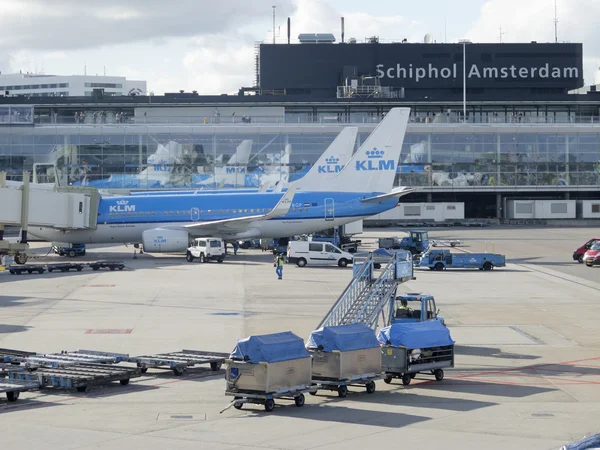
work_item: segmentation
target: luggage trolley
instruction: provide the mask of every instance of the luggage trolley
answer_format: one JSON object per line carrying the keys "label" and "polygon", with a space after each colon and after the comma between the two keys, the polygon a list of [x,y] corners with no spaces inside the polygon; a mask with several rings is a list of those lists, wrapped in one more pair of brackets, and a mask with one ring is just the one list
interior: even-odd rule
{"label": "luggage trolley", "polygon": [[324,390],[337,391],[339,397],[343,398],[347,396],[349,386],[364,386],[369,394],[374,393],[376,388],[375,381],[382,378],[381,367],[381,352],[379,344],[372,329],[363,324],[351,324],[339,326],[326,327],[313,331],[306,345],[312,357],[312,375],[313,389],[309,392],[315,396],[318,390]]}
{"label": "luggage trolley", "polygon": [[234,397],[233,401],[222,412],[232,407],[240,410],[245,403],[262,404],[267,412],[273,411],[276,399],[293,400],[297,407],[302,407],[305,402],[305,393],[313,390],[311,379],[311,359],[302,339],[291,332],[286,332],[267,335],[253,336],[239,341],[236,347],[227,361],[226,380],[226,388],[225,395]]}
{"label": "luggage trolley", "polygon": [[378,337],[381,344],[382,362],[382,369],[385,374],[384,381],[389,384],[395,378],[401,378],[403,385],[409,385],[412,379],[419,373],[428,372],[435,376],[436,381],[444,380],[444,368],[454,367],[454,342],[450,336],[449,330],[439,321],[429,321],[414,323],[397,323],[380,330]]}
{"label": "luggage trolley", "polygon": [[225,359],[229,357],[230,354],[204,351],[190,350],[183,350],[179,352],[175,352],[152,355],[147,355],[132,357],[127,361],[136,363],[143,374],[150,368],[162,368],[171,369],[176,376],[182,376],[185,370],[189,367],[201,364],[209,364],[212,371],[219,371]]}

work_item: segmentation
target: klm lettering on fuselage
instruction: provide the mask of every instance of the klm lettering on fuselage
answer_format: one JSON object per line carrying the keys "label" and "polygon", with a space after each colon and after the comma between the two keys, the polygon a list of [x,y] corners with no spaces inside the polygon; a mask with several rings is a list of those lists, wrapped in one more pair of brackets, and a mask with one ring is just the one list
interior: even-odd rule
{"label": "klm lettering on fuselage", "polygon": [[136,212],[135,205],[129,205],[129,201],[125,200],[121,200],[116,202],[118,204],[114,205],[110,205],[109,208],[109,212],[113,213],[114,212]]}
{"label": "klm lettering on fuselage", "polygon": [[371,151],[367,151],[366,154],[368,158],[367,160],[356,160],[356,170],[358,171],[362,170],[367,171],[376,171],[395,170],[395,160],[384,160],[383,157],[385,154],[385,150],[379,150],[374,147]]}

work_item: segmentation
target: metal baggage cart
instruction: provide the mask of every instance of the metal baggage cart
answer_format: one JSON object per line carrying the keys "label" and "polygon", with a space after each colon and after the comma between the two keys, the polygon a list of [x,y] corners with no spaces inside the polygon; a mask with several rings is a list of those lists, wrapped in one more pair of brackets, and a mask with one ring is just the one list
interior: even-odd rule
{"label": "metal baggage cart", "polygon": [[275,406],[275,399],[294,401],[296,407],[302,407],[305,402],[305,397],[304,393],[308,392],[312,394],[314,387],[310,384],[306,384],[278,390],[271,392],[257,392],[242,390],[230,389],[226,390],[225,395],[234,397],[234,400],[224,409],[220,412],[222,413],[232,406],[236,409],[242,409],[243,405],[246,403],[263,405],[266,412],[272,412]]}
{"label": "metal baggage cart", "polygon": [[9,402],[13,402],[17,400],[22,392],[33,390],[38,390],[40,387],[40,382],[33,380],[24,380],[6,379],[2,379],[0,382],[0,393],[5,393],[6,397]]}
{"label": "metal baggage cart", "polygon": [[384,374],[384,381],[389,384],[395,378],[400,378],[405,386],[419,373],[428,372],[435,376],[437,381],[441,381],[444,377],[444,368],[454,367],[454,342],[450,336],[449,330],[439,320],[413,323],[397,323],[381,329],[378,335],[378,339],[381,344],[382,362],[382,370]]}
{"label": "metal baggage cart", "polygon": [[214,352],[185,349],[179,352],[174,352],[151,355],[146,355],[131,357],[127,361],[136,363],[143,374],[150,368],[163,368],[172,370],[176,376],[180,376],[190,367],[201,364],[209,364],[212,371],[218,371],[229,354]]}

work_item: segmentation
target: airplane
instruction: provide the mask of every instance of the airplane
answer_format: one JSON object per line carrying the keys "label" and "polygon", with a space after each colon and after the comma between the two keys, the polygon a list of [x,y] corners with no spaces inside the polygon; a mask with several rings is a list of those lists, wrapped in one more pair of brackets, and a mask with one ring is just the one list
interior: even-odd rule
{"label": "airplane", "polygon": [[316,232],[353,222],[395,208],[399,198],[415,190],[405,187],[393,188],[394,179],[410,112],[410,108],[392,108],[347,164],[336,176],[319,182],[305,177],[291,184],[285,192],[232,193],[159,196],[129,196],[102,198],[99,204],[97,227],[93,230],[65,231],[38,227],[30,228],[30,234],[49,241],[76,243],[142,243],[145,252],[184,252],[191,239],[200,236],[215,236],[227,240],[286,237]]}
{"label": "airplane", "polygon": [[243,140],[236,149],[236,153],[232,156],[224,166],[215,166],[214,173],[208,174],[197,174],[193,176],[191,186],[200,188],[218,188],[225,187],[234,188],[238,186],[245,186],[246,180],[247,167],[249,160],[253,142],[252,140]]}
{"label": "airplane", "polygon": [[[320,182],[336,175],[341,171],[351,158],[354,150],[356,138],[358,131],[358,127],[345,127],[338,135],[317,161],[313,167],[317,167],[314,171],[310,171],[304,174],[305,179],[304,182],[308,185],[314,182]],[[196,189],[178,190],[146,191],[132,192],[130,196],[144,196],[153,195],[157,196],[176,195],[213,194],[234,193],[247,193],[266,192],[270,186],[264,183],[260,189],[255,188],[243,189],[220,189],[200,190]],[[286,189],[290,185],[287,183],[278,183],[272,190],[278,193]]]}

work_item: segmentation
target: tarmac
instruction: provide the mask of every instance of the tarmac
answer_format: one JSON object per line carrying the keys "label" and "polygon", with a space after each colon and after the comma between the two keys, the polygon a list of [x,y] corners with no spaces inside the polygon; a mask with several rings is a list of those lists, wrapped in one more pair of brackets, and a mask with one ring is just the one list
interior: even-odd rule
{"label": "tarmac", "polygon": [[[224,369],[214,373],[208,368],[191,368],[180,378],[169,371],[152,369],[126,386],[115,383],[83,393],[48,389],[25,393],[14,404],[0,398],[3,446],[52,449],[161,449],[175,446],[180,449],[361,449],[401,445],[408,448],[447,449],[551,449],[600,431],[600,338],[597,325],[600,318],[600,267],[589,268],[572,260],[572,252],[598,232],[591,228],[564,229],[513,227],[486,228],[429,230],[431,238],[461,238],[464,244],[454,251],[494,251],[507,256],[507,267],[488,272],[464,270],[438,272],[416,269],[416,279],[401,286],[400,291],[432,293],[456,343],[456,365],[440,383],[427,375],[418,375],[408,387],[395,380],[390,386],[379,380],[374,395],[354,387],[344,400],[329,392],[307,397],[305,406],[297,409],[292,402],[278,402],[274,412],[266,413],[260,405],[250,405],[239,411],[232,408],[220,414],[230,401],[225,395]],[[183,256],[142,254],[133,259],[134,248],[96,246],[76,262],[106,259],[126,261],[126,270],[12,275],[0,272],[0,347],[39,352],[89,349],[138,355],[191,349],[230,352],[239,338],[289,330],[306,339],[350,281],[352,269],[285,266],[283,281],[277,281],[270,254],[255,250],[242,250],[222,263],[187,263]],[[402,229],[368,229],[361,237],[366,248],[374,248],[376,237],[403,235]],[[63,262],[67,259],[48,254],[48,244],[34,244],[40,262]]]}

